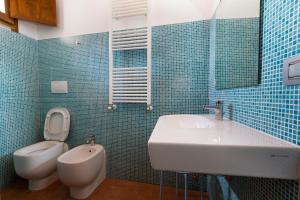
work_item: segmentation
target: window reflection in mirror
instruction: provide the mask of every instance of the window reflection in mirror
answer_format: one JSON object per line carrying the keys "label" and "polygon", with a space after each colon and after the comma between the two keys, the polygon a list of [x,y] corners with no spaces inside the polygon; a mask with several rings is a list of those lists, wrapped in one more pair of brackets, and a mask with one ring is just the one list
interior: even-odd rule
{"label": "window reflection in mirror", "polygon": [[9,13],[10,7],[9,0],[0,0],[0,23],[1,27],[7,27],[11,29],[12,31],[17,32],[18,32],[18,23],[17,19],[15,19],[11,18]]}
{"label": "window reflection in mirror", "polygon": [[5,0],[0,0],[0,12],[5,13]]}

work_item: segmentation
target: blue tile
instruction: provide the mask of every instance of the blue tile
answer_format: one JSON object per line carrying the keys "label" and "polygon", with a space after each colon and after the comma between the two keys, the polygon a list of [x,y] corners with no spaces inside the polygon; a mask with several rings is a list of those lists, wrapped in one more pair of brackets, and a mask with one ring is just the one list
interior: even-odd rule
{"label": "blue tile", "polygon": [[[108,55],[108,33],[103,33],[45,40],[39,41],[39,60],[40,78],[41,124],[43,123],[45,114],[51,107],[64,106],[68,108],[71,114],[71,126],[70,135],[67,142],[72,147],[83,143],[86,133],[96,133],[97,141],[106,147],[108,162],[108,176],[112,177],[153,183],[157,183],[158,177],[151,167],[149,160],[147,148],[147,141],[159,116],[168,114],[181,113],[203,113],[202,105],[208,104],[208,53],[209,43],[207,39],[209,35],[209,24],[206,20],[201,22],[195,22],[154,27],[152,35],[153,39],[152,44],[153,51],[152,64],[152,94],[153,112],[146,112],[146,105],[138,105],[126,104],[118,105],[118,109],[114,112],[108,111]],[[146,50],[134,50],[114,53],[114,63],[116,67],[133,66],[146,66]],[[69,94],[50,94],[50,80],[67,80],[69,84]],[[175,176],[169,175],[167,179],[169,183],[173,183]],[[75,41],[80,41],[81,45],[75,45]]]}
{"label": "blue tile", "polygon": [[[282,64],[285,59],[300,52],[299,22],[300,3],[296,1],[264,0],[264,20],[262,49],[263,53],[261,84],[254,87],[231,89],[215,91],[215,83],[214,55],[208,53],[215,50],[209,38],[214,32],[208,21],[203,21],[153,27],[152,92],[153,112],[147,113],[145,105],[121,104],[115,112],[107,111],[108,99],[108,33],[101,33],[38,41],[1,29],[0,34],[0,142],[1,146],[0,155],[0,187],[9,184],[15,177],[12,159],[12,154],[15,150],[42,139],[44,116],[51,107],[64,106],[70,110],[72,118],[70,134],[67,142],[72,147],[83,143],[87,133],[94,133],[97,137],[97,141],[105,146],[108,156],[108,173],[110,177],[156,183],[158,176],[151,168],[147,150],[147,141],[159,116],[167,114],[184,113],[198,114],[204,112],[200,106],[220,99],[225,101],[225,115],[236,121],[299,145],[300,121],[299,113],[300,109],[299,103],[300,99],[299,86],[283,86],[282,81]],[[297,190],[298,184],[294,181],[287,181],[257,178],[235,177],[230,184],[233,190],[240,199],[297,199]],[[116,53],[114,62],[117,66],[132,65],[145,66],[145,50]],[[50,80],[69,80],[69,94],[50,94]],[[174,177],[171,173],[165,178],[169,184],[173,183]],[[75,45],[75,41],[80,41],[81,45]]]}
{"label": "blue tile", "polygon": [[5,29],[0,28],[0,92],[1,96],[0,101],[0,170],[0,187],[4,186],[15,178],[14,169],[12,159],[12,153],[16,150],[22,147],[36,142],[39,138],[40,121],[39,117],[40,113],[39,102],[39,82],[38,59],[38,54],[37,41],[26,37],[19,34],[13,33]]}
{"label": "blue tile", "polygon": [[[210,53],[209,92],[209,99],[211,103],[222,99],[225,103],[225,116],[234,120],[282,139],[299,145],[299,132],[300,128],[299,113],[300,86],[284,86],[282,81],[283,61],[289,57],[299,53],[299,40],[298,33],[300,21],[300,3],[298,1],[263,0],[263,34],[262,53],[261,82],[258,86],[245,88],[221,90],[222,91],[215,90],[215,56]],[[241,199],[255,199],[259,200],[270,199],[297,199],[298,191],[298,184],[294,181],[284,181],[269,179],[243,178],[241,177],[236,179],[231,185]],[[213,24],[211,24],[211,38],[214,38],[215,30]],[[210,51],[214,52],[215,48],[213,39],[211,40]]]}

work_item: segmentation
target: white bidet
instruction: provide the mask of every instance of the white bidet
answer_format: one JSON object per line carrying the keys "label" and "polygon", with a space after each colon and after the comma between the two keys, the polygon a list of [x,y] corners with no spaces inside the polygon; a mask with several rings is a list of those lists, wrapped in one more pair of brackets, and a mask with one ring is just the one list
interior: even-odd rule
{"label": "white bidet", "polygon": [[66,185],[70,187],[70,194],[72,198],[79,199],[84,199],[91,195],[94,190],[102,183],[106,176],[106,156],[105,151],[103,146],[96,144],[94,145],[86,144],[77,147],[69,151],[58,157],[57,161],[57,168],[59,177],[62,182]]}

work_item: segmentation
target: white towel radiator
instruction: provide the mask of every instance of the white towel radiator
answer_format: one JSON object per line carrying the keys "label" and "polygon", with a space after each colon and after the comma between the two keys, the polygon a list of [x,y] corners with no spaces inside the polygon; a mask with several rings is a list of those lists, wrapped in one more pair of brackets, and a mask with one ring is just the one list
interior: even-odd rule
{"label": "white towel radiator", "polygon": [[[109,36],[109,104],[108,109],[113,110],[117,108],[116,104],[123,103],[142,103],[147,104],[147,110],[152,110],[151,101],[151,33],[151,27],[149,21],[149,8],[150,8],[148,0],[112,0],[111,11],[111,18]],[[137,50],[139,49],[146,49],[147,53],[147,66],[130,66],[114,67],[114,51],[128,51]]]}

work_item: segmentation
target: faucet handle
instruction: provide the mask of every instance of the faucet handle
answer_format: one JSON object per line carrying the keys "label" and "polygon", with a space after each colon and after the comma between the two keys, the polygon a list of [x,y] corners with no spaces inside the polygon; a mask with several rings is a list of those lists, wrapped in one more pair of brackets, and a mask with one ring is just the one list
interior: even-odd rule
{"label": "faucet handle", "polygon": [[218,105],[223,104],[223,101],[221,100],[217,100],[219,101],[216,101],[217,106]]}
{"label": "faucet handle", "polygon": [[222,107],[223,105],[223,101],[219,100],[217,101],[216,102],[216,107]]}
{"label": "faucet handle", "polygon": [[93,140],[95,140],[96,137],[95,134],[87,134],[86,137],[87,142],[88,141]]}
{"label": "faucet handle", "polygon": [[86,138],[86,142],[87,144],[90,143],[93,145],[94,145],[96,141],[96,137],[95,134],[87,134]]}
{"label": "faucet handle", "polygon": [[87,138],[95,138],[95,134],[87,134],[87,136],[86,134]]}

